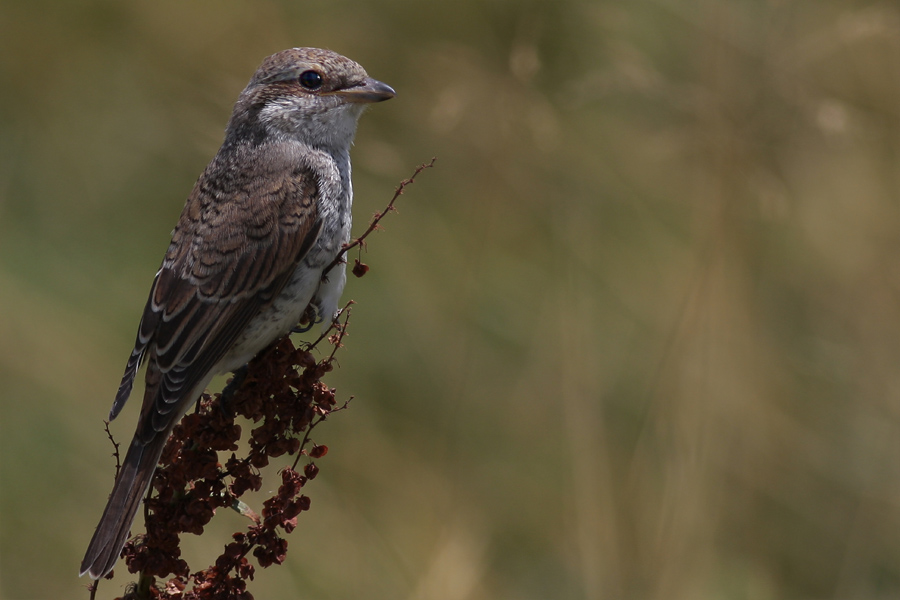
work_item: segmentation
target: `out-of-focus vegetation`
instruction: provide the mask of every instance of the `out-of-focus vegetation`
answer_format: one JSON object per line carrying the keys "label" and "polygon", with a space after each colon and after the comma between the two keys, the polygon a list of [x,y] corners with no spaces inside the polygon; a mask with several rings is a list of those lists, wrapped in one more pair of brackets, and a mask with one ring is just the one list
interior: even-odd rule
{"label": "out-of-focus vegetation", "polygon": [[[313,509],[301,517],[285,566],[260,572],[252,589],[258,598],[475,599],[791,599],[900,597],[900,9],[892,2],[791,1],[607,1],[303,2],[10,0],[0,10],[0,598],[87,598],[76,569],[111,485],[113,464],[102,426],[131,346],[146,294],[187,192],[218,145],[234,99],[264,56],[292,45],[324,46],[345,53],[398,90],[398,97],[364,116],[354,152],[357,225],[361,228],[416,165],[437,155],[437,167],[421,175],[369,246],[370,275],[350,282],[345,297],[357,300],[349,341],[331,381],[354,404],[315,432],[331,449],[309,490]],[[186,541],[186,551],[215,557],[238,515],[222,514],[223,527]],[[135,399],[112,428],[120,441],[129,440],[139,402]],[[121,565],[104,598],[120,592],[125,573]]]}

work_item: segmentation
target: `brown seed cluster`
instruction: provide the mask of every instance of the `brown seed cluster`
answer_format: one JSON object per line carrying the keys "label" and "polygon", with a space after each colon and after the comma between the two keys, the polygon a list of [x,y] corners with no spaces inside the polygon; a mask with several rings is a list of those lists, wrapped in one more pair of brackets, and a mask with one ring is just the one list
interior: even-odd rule
{"label": "brown seed cluster", "polygon": [[[312,346],[297,348],[287,336],[252,360],[242,381],[232,381],[222,394],[203,395],[195,412],[186,416],[173,432],[164,451],[152,485],[154,493],[145,503],[146,533],[128,542],[122,552],[129,572],[141,574],[139,582],[123,597],[192,600],[219,599],[252,600],[246,582],[254,577],[255,568],[248,558],[252,556],[261,568],[285,562],[288,544],[283,535],[295,530],[299,513],[310,509],[310,499],[301,493],[304,485],[318,474],[319,469],[311,460],[324,456],[328,447],[309,442],[310,430],[337,409],[334,389],[327,387],[320,379],[333,368],[334,352],[318,362],[311,352]],[[233,507],[250,519],[251,525],[244,531],[236,532],[214,564],[196,572],[182,559],[179,545],[181,533],[200,534],[219,508]],[[298,472],[296,462],[279,470],[281,482],[276,494],[263,502],[260,517],[239,500],[244,493],[262,489],[262,470],[272,459],[286,455],[306,456],[310,461]],[[345,333],[346,319],[327,340],[338,349]],[[249,421],[249,434],[239,457],[238,444],[243,432],[238,417]],[[155,579],[175,576],[160,586]],[[229,455],[221,463],[221,452]]]}

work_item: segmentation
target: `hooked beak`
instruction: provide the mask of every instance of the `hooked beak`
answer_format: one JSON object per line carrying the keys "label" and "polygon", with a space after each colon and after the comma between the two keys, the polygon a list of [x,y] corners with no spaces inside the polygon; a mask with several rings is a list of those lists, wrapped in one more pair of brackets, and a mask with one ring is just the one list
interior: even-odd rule
{"label": "hooked beak", "polygon": [[333,91],[333,94],[340,96],[349,102],[358,103],[374,103],[384,101],[393,98],[396,94],[393,88],[386,84],[372,78],[367,77],[362,84],[347,88]]}

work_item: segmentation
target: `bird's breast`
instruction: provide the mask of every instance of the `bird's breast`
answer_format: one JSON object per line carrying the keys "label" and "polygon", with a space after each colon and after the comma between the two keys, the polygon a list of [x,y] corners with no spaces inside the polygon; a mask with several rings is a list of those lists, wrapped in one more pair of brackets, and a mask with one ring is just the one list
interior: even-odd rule
{"label": "bird's breast", "polygon": [[307,307],[312,303],[320,319],[327,322],[333,318],[346,280],[345,263],[336,264],[323,278],[324,271],[333,261],[350,237],[352,192],[347,188],[345,196],[320,207],[321,228],[319,236],[309,251],[296,267],[285,286],[273,302],[264,308],[248,324],[227,354],[217,365],[219,373],[230,372],[246,363],[269,344],[290,332],[299,322]]}

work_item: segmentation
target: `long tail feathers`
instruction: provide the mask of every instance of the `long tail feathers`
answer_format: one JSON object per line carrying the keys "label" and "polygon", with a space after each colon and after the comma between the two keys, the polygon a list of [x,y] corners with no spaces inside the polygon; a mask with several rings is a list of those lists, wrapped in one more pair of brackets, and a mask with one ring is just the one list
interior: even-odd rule
{"label": "long tail feathers", "polygon": [[137,439],[133,440],[125,457],[108,502],[81,564],[80,575],[89,574],[92,579],[100,579],[110,572],[117,560],[126,541],[137,511],[148,488],[168,436],[159,433],[146,446]]}

